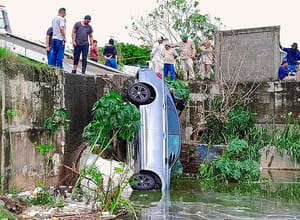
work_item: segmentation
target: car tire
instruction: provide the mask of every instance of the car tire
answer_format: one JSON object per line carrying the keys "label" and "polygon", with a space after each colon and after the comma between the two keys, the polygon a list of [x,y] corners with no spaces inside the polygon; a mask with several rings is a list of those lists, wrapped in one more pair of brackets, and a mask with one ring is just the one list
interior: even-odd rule
{"label": "car tire", "polygon": [[151,98],[151,92],[149,86],[146,85],[142,83],[135,83],[130,86],[127,91],[127,99],[131,102],[135,104],[141,105],[149,103],[149,101]]}
{"label": "car tire", "polygon": [[155,181],[153,177],[151,175],[143,173],[136,173],[138,174],[134,174],[133,178],[134,182],[134,186],[133,184],[132,187],[134,190],[151,190],[155,188]]}

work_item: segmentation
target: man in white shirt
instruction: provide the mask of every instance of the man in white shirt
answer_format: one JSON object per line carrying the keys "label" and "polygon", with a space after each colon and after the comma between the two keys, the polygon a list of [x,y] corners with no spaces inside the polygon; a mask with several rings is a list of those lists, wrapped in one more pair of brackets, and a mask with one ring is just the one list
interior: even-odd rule
{"label": "man in white shirt", "polygon": [[163,41],[164,40],[163,37],[162,37],[157,40],[157,41],[153,46],[151,53],[152,59],[152,68],[154,72],[158,72],[162,73],[163,67],[163,63],[162,52],[164,48]]}
{"label": "man in white shirt", "polygon": [[57,67],[62,69],[63,67],[64,52],[65,48],[66,36],[66,22],[65,18],[66,14],[66,9],[64,8],[60,8],[58,12],[58,15],[52,20],[52,24],[53,32],[51,43],[51,55],[52,55],[50,64]]}

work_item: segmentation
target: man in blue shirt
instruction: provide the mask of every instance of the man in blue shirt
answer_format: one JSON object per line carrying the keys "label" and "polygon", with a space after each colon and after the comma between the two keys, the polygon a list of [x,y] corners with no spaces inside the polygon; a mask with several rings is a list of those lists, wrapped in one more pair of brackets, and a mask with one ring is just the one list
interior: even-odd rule
{"label": "man in blue shirt", "polygon": [[295,72],[297,72],[298,62],[296,62],[300,60],[300,50],[299,52],[297,43],[293,43],[291,46],[291,48],[283,48],[280,44],[280,49],[286,52],[286,59],[288,63],[288,67],[290,71]]}
{"label": "man in blue shirt", "polygon": [[285,60],[284,60],[278,70],[278,78],[281,80],[296,80],[296,75],[295,77],[294,72],[291,72],[288,67],[288,62]]}

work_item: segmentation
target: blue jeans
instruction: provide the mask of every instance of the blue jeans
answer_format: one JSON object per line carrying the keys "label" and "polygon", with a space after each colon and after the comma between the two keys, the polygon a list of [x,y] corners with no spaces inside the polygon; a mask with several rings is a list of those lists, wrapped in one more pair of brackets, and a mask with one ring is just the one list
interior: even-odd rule
{"label": "blue jeans", "polygon": [[52,54],[51,47],[49,52],[47,52],[47,56],[48,64],[51,65]]}
{"label": "blue jeans", "polygon": [[51,44],[51,48],[50,52],[51,56],[50,60],[51,60],[49,64],[60,68],[63,69],[63,64],[64,54],[65,46],[63,41],[61,40],[56,39],[52,39]]}
{"label": "blue jeans", "polygon": [[113,68],[117,69],[117,62],[115,58],[109,58],[111,59],[107,59],[105,62],[105,65]]}
{"label": "blue jeans", "polygon": [[170,73],[170,80],[175,80],[175,75],[174,64],[169,64],[165,63],[164,66],[164,70],[163,68],[165,78],[168,74],[169,71]]}
{"label": "blue jeans", "polygon": [[84,73],[86,69],[87,65],[87,59],[89,48],[89,44],[84,44],[86,45],[77,45],[74,49],[74,61],[73,63],[74,65],[78,65],[80,56],[81,53],[82,56],[82,72]]}
{"label": "blue jeans", "polygon": [[297,65],[288,65],[288,69],[292,72],[297,72]]}

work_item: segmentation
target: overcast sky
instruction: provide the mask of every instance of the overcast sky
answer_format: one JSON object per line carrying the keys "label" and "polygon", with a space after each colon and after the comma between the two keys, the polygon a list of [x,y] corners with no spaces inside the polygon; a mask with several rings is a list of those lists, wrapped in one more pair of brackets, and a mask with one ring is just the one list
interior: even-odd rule
{"label": "overcast sky", "polygon": [[[145,15],[156,7],[156,0],[79,0],[0,0],[0,4],[5,5],[8,12],[13,33],[34,40],[39,40],[44,41],[46,30],[51,25],[51,21],[57,14],[58,8],[63,7],[67,8],[67,40],[71,41],[71,29],[76,21],[81,21],[86,14],[90,14],[92,18],[91,24],[94,29],[94,38],[98,40],[98,46],[104,45],[108,40],[112,36],[120,42],[131,43],[139,43],[135,40],[130,38],[124,26],[130,26],[132,16],[136,17]],[[227,29],[231,29],[257,27],[280,25],[281,29],[280,35],[283,46],[288,46],[294,41],[300,43],[300,34],[298,21],[300,21],[300,0],[270,1],[272,0],[200,0],[202,13],[209,13],[210,15],[220,17],[221,21],[225,24]]]}

